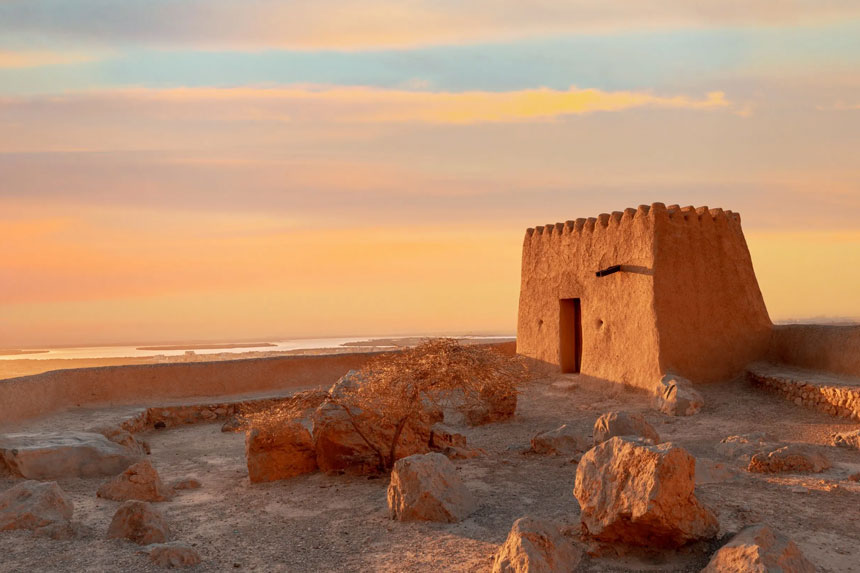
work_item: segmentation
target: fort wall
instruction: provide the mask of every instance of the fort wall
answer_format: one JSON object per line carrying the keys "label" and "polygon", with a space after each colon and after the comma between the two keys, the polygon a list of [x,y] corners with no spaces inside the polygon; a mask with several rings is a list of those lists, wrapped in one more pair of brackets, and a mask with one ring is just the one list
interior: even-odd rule
{"label": "fort wall", "polygon": [[654,221],[655,243],[654,283],[657,324],[660,340],[660,365],[664,372],[671,371],[697,382],[717,381],[734,377],[742,373],[746,365],[763,357],[767,352],[772,327],[756,277],[738,214],[720,209],[655,205],[650,213]]}
{"label": "fort wall", "polygon": [[792,324],[774,326],[768,352],[768,359],[772,362],[782,363],[801,368],[825,371],[847,376],[860,377],[860,325],[832,325]]}
{"label": "fort wall", "polygon": [[[745,365],[767,354],[771,324],[753,269],[750,255],[742,232],[739,214],[719,209],[653,205],[529,229],[524,239],[517,352],[558,368],[562,361],[559,299],[580,298],[582,313],[582,373],[651,389],[663,373],[671,371],[698,382],[729,378],[741,373]],[[596,271],[619,265],[621,271],[596,278]]]}
{"label": "fort wall", "polygon": [[[582,354],[581,373],[639,386],[650,385],[659,375],[658,344],[653,305],[653,234],[647,206],[599,216],[529,229],[524,239],[517,341],[517,353],[556,367],[560,365],[560,299],[580,298],[581,303]],[[623,265],[626,271],[599,278],[594,275],[596,271],[617,264]]]}

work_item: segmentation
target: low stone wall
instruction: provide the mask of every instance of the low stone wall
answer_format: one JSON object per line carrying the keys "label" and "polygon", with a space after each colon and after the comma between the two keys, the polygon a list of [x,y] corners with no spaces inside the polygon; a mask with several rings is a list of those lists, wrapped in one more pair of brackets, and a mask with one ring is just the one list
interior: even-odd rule
{"label": "low stone wall", "polygon": [[311,386],[329,386],[349,370],[361,368],[375,353],[346,353],[314,356],[294,356],[209,362],[117,366],[59,370],[0,381],[0,426],[76,407],[135,405],[152,405],[179,400],[271,393]]}
{"label": "low stone wall", "polygon": [[746,374],[749,381],[754,384],[779,394],[797,405],[815,409],[823,413],[860,421],[860,385],[838,385],[821,382],[805,380],[800,377],[783,375],[778,373],[751,367]]}
{"label": "low stone wall", "polygon": [[[343,353],[311,356],[290,356],[210,362],[178,363],[117,366],[58,370],[29,376],[0,380],[0,428],[25,420],[73,408],[137,405],[150,406],[173,402],[204,402],[210,405],[217,401],[207,399],[283,393],[301,388],[321,386],[327,388],[351,369],[358,369],[379,353]],[[507,354],[515,353],[515,342],[487,345]],[[237,401],[220,399],[224,403]]]}
{"label": "low stone wall", "polygon": [[807,369],[820,370],[848,376],[860,376],[860,326],[791,324],[793,325],[777,325],[773,328],[769,350],[768,361]]}

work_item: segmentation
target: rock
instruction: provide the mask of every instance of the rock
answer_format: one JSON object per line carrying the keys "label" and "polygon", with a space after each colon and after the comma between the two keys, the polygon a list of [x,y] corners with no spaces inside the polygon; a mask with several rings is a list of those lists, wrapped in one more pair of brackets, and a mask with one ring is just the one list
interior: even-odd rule
{"label": "rock", "polygon": [[651,445],[640,439],[614,437],[594,447],[583,456],[577,468],[574,494],[581,506],[582,533],[602,541],[661,547],[677,547],[694,540],[715,537],[719,527],[716,517],[698,501],[694,493],[695,459],[683,449],[670,443]]}
{"label": "rock", "polygon": [[562,535],[557,525],[551,522],[539,520],[529,517],[523,517],[514,522],[513,526],[505,542],[495,555],[492,573],[568,573],[576,568],[582,557],[582,552]]}
{"label": "rock", "polygon": [[835,446],[855,449],[860,450],[860,429],[854,431],[831,434],[831,444]]}
{"label": "rock", "polygon": [[388,503],[390,518],[402,521],[418,520],[422,521],[455,522],[462,520],[472,513],[476,507],[475,500],[458,475],[455,467],[444,455],[437,453],[430,453],[425,455],[412,455],[399,460],[395,463],[388,489]]}
{"label": "rock", "polygon": [[615,436],[624,436],[639,437],[656,444],[660,442],[659,434],[644,418],[641,414],[621,411],[613,411],[600,416],[595,423],[593,430],[593,438],[595,446]]}
{"label": "rock", "polygon": [[738,470],[723,463],[705,458],[700,458],[696,460],[695,471],[695,481],[696,485],[716,483],[721,483],[735,480],[738,476]]}
{"label": "rock", "polygon": [[140,545],[147,545],[166,542],[170,536],[170,530],[161,513],[156,510],[150,503],[136,500],[123,502],[116,512],[112,520],[107,533],[107,538],[121,538],[128,539]]}
{"label": "rock", "polygon": [[289,420],[251,428],[246,433],[245,447],[246,459],[250,480],[253,483],[273,481],[292,477],[316,471],[317,466],[315,445],[309,431],[298,420]]}
{"label": "rock", "polygon": [[60,522],[36,529],[33,532],[34,537],[43,537],[55,540],[65,541],[77,538],[79,534],[79,529],[77,525],[69,522]]}
{"label": "rock", "polygon": [[59,478],[78,477],[113,476],[123,471],[142,457],[139,453],[134,453],[127,448],[111,441],[101,434],[88,432],[68,432],[63,434],[57,433],[35,434],[8,434],[0,436],[0,456],[13,474],[29,479],[48,480]]}
{"label": "rock", "polygon": [[441,453],[450,459],[455,460],[471,459],[487,455],[484,450],[477,448],[466,448],[454,446],[450,446],[441,451]]}
{"label": "rock", "polygon": [[222,425],[221,430],[223,432],[230,432],[234,433],[242,431],[243,427],[242,423],[237,416],[232,416]]}
{"label": "rock", "polygon": [[755,454],[750,461],[747,471],[759,473],[805,472],[819,473],[831,467],[830,461],[823,455],[804,446],[791,444],[766,453]]}
{"label": "rock", "polygon": [[[317,408],[313,415],[313,437],[316,449],[316,457],[319,468],[325,472],[348,471],[361,474],[376,473],[384,466],[377,450],[385,455],[389,451],[395,430],[393,423],[376,419],[357,409],[352,410],[354,418],[350,418],[345,409],[336,403],[336,399],[342,399],[349,389],[360,383],[360,378],[355,371],[351,371],[337,382],[329,392],[335,398],[327,400]],[[431,426],[437,419],[434,411],[426,410],[411,419],[401,433],[395,452],[395,459],[430,451]],[[355,428],[360,427],[364,437]]]}
{"label": "rock", "polygon": [[756,453],[760,453],[774,446],[776,439],[764,432],[747,433],[749,434],[729,436],[723,439],[715,448],[718,454],[727,458],[736,459],[742,459],[748,462],[749,458]]}
{"label": "rock", "polygon": [[470,404],[463,412],[466,422],[473,426],[481,425],[503,421],[512,418],[515,414],[517,403],[517,395],[514,393],[508,394],[499,392],[489,388],[485,388],[480,393],[478,404]]}
{"label": "rock", "polygon": [[118,426],[99,426],[91,430],[96,433],[100,433],[112,442],[116,443],[125,447],[130,450],[133,454],[141,456],[151,454],[150,445],[144,441],[136,439],[134,435]]}
{"label": "rock", "polygon": [[431,427],[430,442],[430,446],[432,450],[442,451],[449,447],[463,448],[467,448],[467,439],[464,435],[457,433],[449,427],[440,423],[436,423]]}
{"label": "rock", "polygon": [[178,542],[171,542],[169,543],[159,543],[150,545],[148,553],[150,560],[158,566],[168,568],[181,568],[194,566],[201,562],[201,558],[198,552],[192,547],[184,543]]}
{"label": "rock", "polygon": [[559,455],[572,455],[581,452],[587,451],[591,446],[588,440],[570,426],[565,424],[554,430],[542,432],[534,436],[531,441],[531,448],[533,452],[538,454]]}
{"label": "rock", "polygon": [[[19,529],[37,530],[41,528],[51,528],[55,526],[68,526],[75,507],[56,482],[43,482],[27,480],[18,484],[0,494],[0,531]],[[50,535],[48,530],[42,532]]]}
{"label": "rock", "polygon": [[689,416],[698,413],[704,405],[704,398],[693,387],[692,383],[687,379],[667,373],[655,387],[653,401],[655,409],[672,416]]}
{"label": "rock", "polygon": [[202,485],[200,481],[194,478],[186,478],[184,479],[178,480],[172,483],[170,487],[172,489],[175,491],[184,490],[199,489]]}
{"label": "rock", "polygon": [[119,501],[136,500],[157,502],[168,500],[171,496],[170,490],[164,486],[157,472],[149,460],[145,459],[128,468],[123,472],[102,485],[97,492],[97,497]]}
{"label": "rock", "polygon": [[714,554],[702,573],[815,573],[815,567],[807,560],[793,541],[764,524],[748,526],[740,532]]}

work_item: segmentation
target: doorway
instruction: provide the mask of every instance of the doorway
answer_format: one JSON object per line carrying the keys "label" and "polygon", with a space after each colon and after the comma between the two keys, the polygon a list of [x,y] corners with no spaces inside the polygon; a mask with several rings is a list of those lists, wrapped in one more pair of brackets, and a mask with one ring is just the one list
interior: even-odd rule
{"label": "doorway", "polygon": [[580,298],[566,298],[559,300],[560,306],[560,323],[559,327],[560,339],[560,365],[562,373],[579,373],[581,369],[582,349],[582,323],[581,302]]}

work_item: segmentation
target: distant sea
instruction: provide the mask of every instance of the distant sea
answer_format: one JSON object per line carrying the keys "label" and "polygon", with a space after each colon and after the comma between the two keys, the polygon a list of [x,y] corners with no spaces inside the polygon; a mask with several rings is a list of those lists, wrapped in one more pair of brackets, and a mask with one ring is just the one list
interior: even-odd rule
{"label": "distant sea", "polygon": [[[396,340],[416,337],[359,337],[337,338],[315,338],[260,342],[260,346],[250,346],[246,343],[237,343],[235,348],[222,348],[199,349],[194,346],[203,346],[207,344],[195,343],[162,345],[173,347],[169,350],[142,350],[141,347],[158,346],[146,344],[137,345],[52,348],[43,347],[33,348],[33,353],[27,353],[0,355],[0,360],[13,360],[30,359],[34,360],[116,358],[167,356],[180,356],[193,351],[196,355],[257,352],[270,352],[274,353],[297,350],[324,349],[336,349],[348,345],[357,351],[372,348],[386,348],[385,343],[374,343],[375,340]],[[460,339],[485,339],[512,340],[513,336],[455,336]],[[231,342],[211,343],[211,345],[227,345]],[[367,342],[367,346],[354,343]]]}

